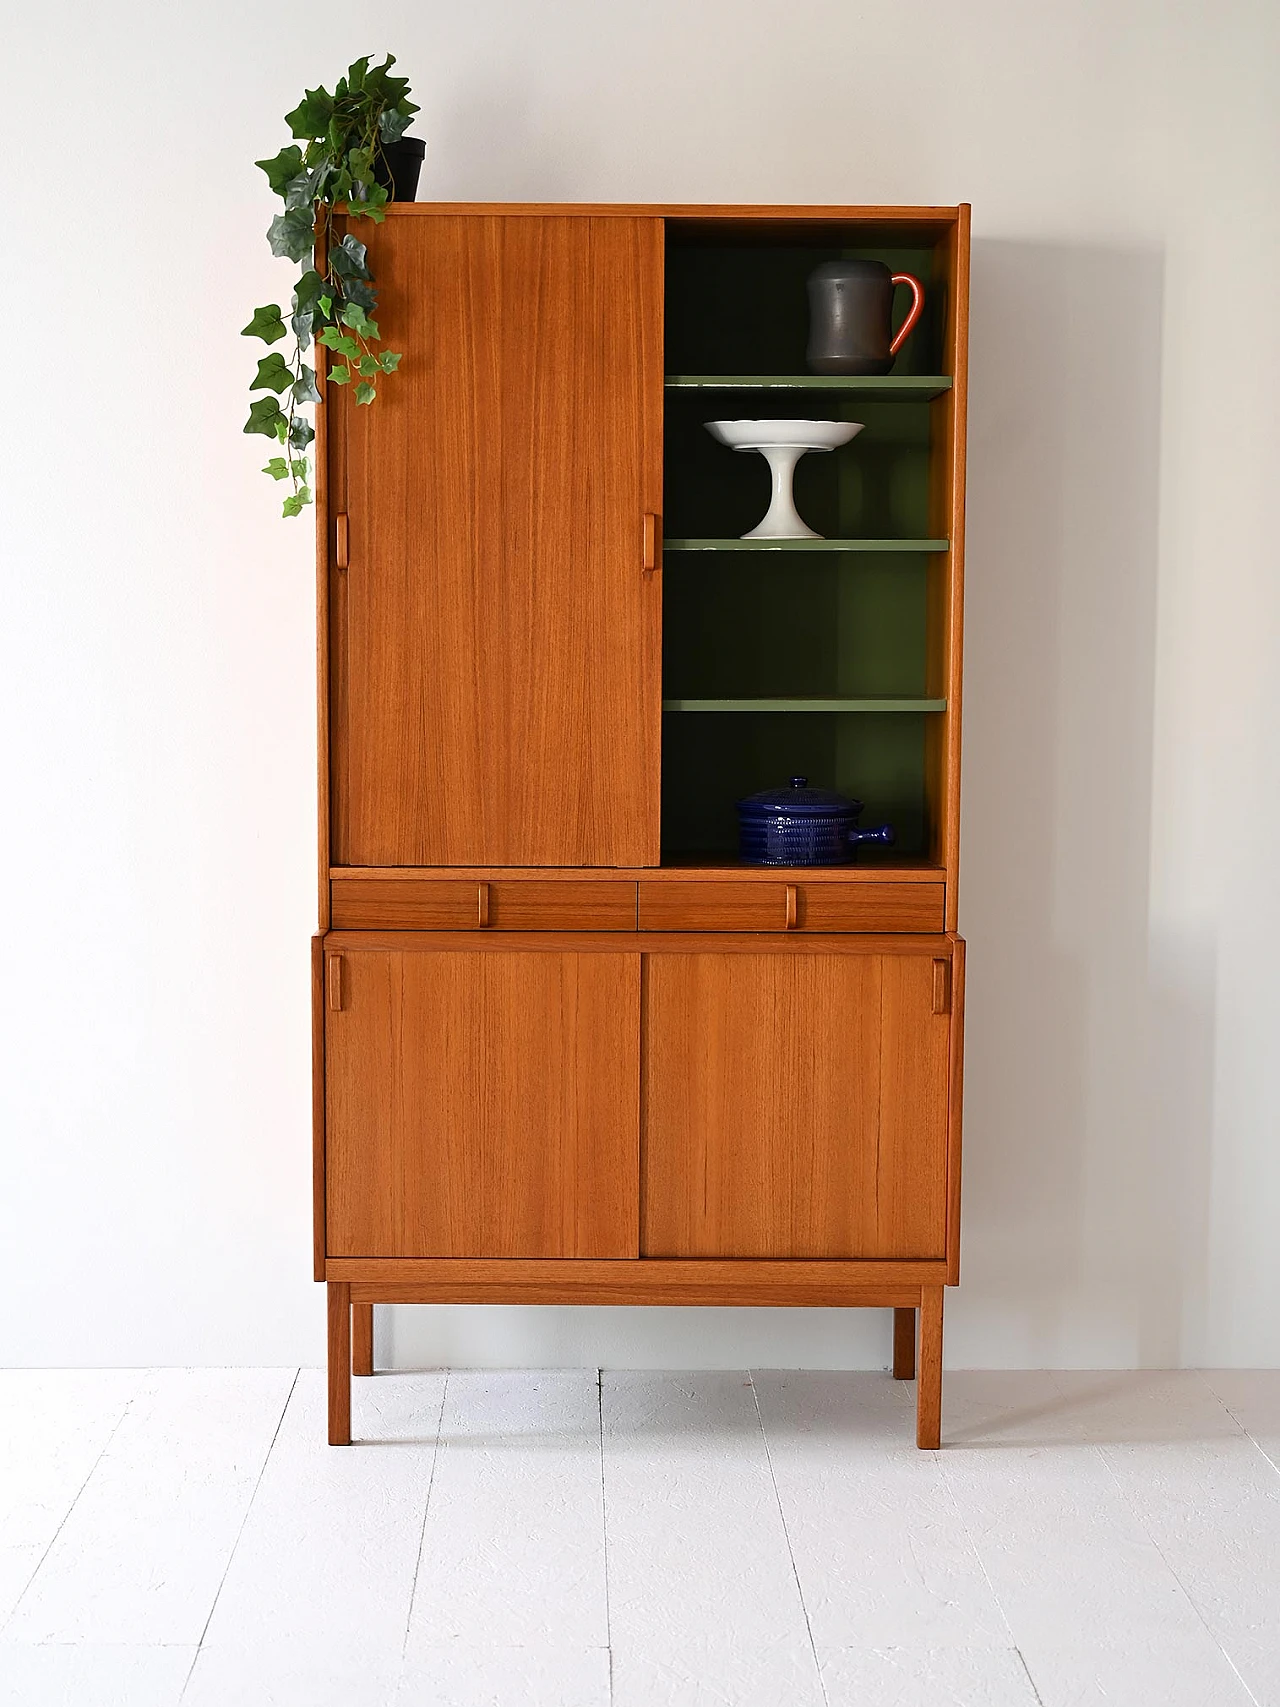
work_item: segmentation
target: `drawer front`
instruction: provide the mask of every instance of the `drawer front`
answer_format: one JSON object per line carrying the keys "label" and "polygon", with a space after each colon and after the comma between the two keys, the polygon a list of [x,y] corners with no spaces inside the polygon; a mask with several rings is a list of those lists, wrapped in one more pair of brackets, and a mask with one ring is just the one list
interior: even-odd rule
{"label": "drawer front", "polygon": [[350,878],[331,882],[331,922],[334,929],[361,930],[395,929],[416,930],[499,929],[569,931],[633,931],[636,927],[636,883],[623,881],[543,881],[519,879],[478,880],[457,878]]}
{"label": "drawer front", "polygon": [[639,925],[642,930],[675,931],[785,931],[907,933],[935,933],[944,930],[945,885],[941,883],[895,882],[856,882],[712,881],[684,880],[639,883]]}

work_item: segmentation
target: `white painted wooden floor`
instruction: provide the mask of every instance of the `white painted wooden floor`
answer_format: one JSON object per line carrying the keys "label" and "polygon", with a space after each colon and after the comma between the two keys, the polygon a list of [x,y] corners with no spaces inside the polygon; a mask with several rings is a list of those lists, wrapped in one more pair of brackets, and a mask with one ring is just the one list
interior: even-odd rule
{"label": "white painted wooden floor", "polygon": [[6,1707],[638,1707],[1085,1707],[1222,1707],[1280,1702],[1280,1373],[947,1374],[942,1454],[918,1454],[912,1444],[912,1389],[878,1374],[423,1373],[382,1375],[355,1383],[354,1430],[367,1445],[329,1450],[317,1371],[200,1371],[0,1373],[0,1702]]}

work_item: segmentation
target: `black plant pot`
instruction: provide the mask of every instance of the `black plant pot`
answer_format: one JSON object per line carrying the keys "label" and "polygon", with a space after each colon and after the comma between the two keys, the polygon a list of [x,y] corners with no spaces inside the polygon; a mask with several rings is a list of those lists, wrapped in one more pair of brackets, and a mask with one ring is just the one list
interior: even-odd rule
{"label": "black plant pot", "polygon": [[382,144],[380,154],[375,164],[375,180],[388,190],[392,201],[412,201],[416,199],[418,181],[426,146],[424,139],[405,136],[391,142]]}

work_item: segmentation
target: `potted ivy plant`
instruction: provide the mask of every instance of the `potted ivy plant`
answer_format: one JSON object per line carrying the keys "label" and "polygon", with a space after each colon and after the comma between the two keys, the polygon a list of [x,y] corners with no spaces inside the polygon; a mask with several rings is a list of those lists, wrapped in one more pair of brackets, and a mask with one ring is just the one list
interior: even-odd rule
{"label": "potted ivy plant", "polygon": [[394,373],[402,355],[383,348],[375,319],[376,295],[365,246],[349,230],[336,242],[331,234],[334,211],[341,204],[349,218],[382,222],[392,186],[408,200],[417,189],[412,153],[420,160],[423,145],[403,135],[418,107],[410,100],[408,79],[391,75],[394,55],[372,67],[367,56],[354,61],[331,93],[323,88],[308,90],[299,106],[285,117],[295,141],[271,159],[257,162],[284,206],[267,231],[272,253],[302,265],[286,317],[278,303],[258,307],[242,333],[270,345],[293,334],[288,356],[275,349],[260,359],[249,391],[255,394],[243,432],[274,438],[283,452],[270,458],[263,472],[291,486],[282,506],[284,517],[297,516],[311,500],[309,447],[316,433],[303,408],[319,401],[315,368],[304,359],[313,344],[329,352],[328,383],[352,386],[355,404],[372,405],[380,377]]}

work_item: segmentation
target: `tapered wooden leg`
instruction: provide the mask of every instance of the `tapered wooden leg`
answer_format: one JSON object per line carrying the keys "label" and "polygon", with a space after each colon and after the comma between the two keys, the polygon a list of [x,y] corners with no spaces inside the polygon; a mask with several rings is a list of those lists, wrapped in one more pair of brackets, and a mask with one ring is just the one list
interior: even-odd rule
{"label": "tapered wooden leg", "polygon": [[940,1448],[942,1378],[943,1321],[943,1288],[926,1286],[921,1288],[917,1382],[917,1446],[922,1449],[936,1449]]}
{"label": "tapered wooden leg", "polygon": [[349,1445],[351,1437],[351,1318],[350,1287],[348,1283],[327,1282],[328,1343],[328,1436],[330,1445]]}
{"label": "tapered wooden leg", "polygon": [[896,1307],[893,1311],[893,1350],[892,1373],[894,1379],[910,1381],[915,1378],[916,1311],[910,1307]]}
{"label": "tapered wooden leg", "polygon": [[373,1304],[352,1304],[352,1373],[356,1376],[371,1376],[373,1372]]}

